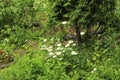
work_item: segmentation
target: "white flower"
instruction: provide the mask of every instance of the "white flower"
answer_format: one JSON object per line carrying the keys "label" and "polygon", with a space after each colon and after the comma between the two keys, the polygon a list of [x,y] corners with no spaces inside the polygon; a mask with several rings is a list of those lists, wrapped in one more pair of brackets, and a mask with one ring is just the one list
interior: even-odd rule
{"label": "white flower", "polygon": [[96,71],[98,69],[95,68],[92,70]]}
{"label": "white flower", "polygon": [[52,48],[48,48],[46,49],[50,52],[54,50]]}
{"label": "white flower", "polygon": [[40,48],[40,50],[48,50],[48,48]]}
{"label": "white flower", "polygon": [[40,46],[43,48],[44,48],[48,47],[45,45]]}
{"label": "white flower", "polygon": [[73,45],[74,46],[76,46],[75,42]]}
{"label": "white flower", "polygon": [[50,52],[53,51],[53,46],[51,46],[47,48],[47,47],[48,46],[44,45],[39,49],[42,50],[46,50]]}
{"label": "white flower", "polygon": [[45,48],[40,48],[40,50],[45,50]]}
{"label": "white flower", "polygon": [[54,56],[55,55],[52,51],[51,53],[50,51],[49,56]]}
{"label": "white flower", "polygon": [[67,21],[63,21],[62,23],[63,25],[67,24]]}
{"label": "white flower", "polygon": [[43,42],[46,42],[47,40],[48,39],[44,39]]}
{"label": "white flower", "polygon": [[69,43],[65,45],[65,47],[69,47],[71,45]]}
{"label": "white flower", "polygon": [[61,55],[61,52],[56,52],[56,55]]}
{"label": "white flower", "polygon": [[51,57],[55,58],[58,56],[55,55]]}
{"label": "white flower", "polygon": [[73,43],[73,40],[69,40],[68,42],[69,44]]}
{"label": "white flower", "polygon": [[63,48],[58,47],[57,50],[60,51],[58,50],[63,50]]}
{"label": "white flower", "polygon": [[40,49],[41,50],[48,50],[47,46],[46,45],[42,45]]}
{"label": "white flower", "polygon": [[6,37],[4,40],[5,42],[9,42],[9,41]]}
{"label": "white flower", "polygon": [[98,69],[95,68],[90,72],[93,73]]}
{"label": "white flower", "polygon": [[49,51],[49,52],[53,51],[53,46],[51,46],[45,49]]}
{"label": "white flower", "polygon": [[79,54],[75,51],[72,51],[71,54],[72,55],[76,55]]}
{"label": "white flower", "polygon": [[84,32],[80,32],[81,35],[84,35],[86,33]]}
{"label": "white flower", "polygon": [[49,49],[53,49],[53,46],[50,46]]}
{"label": "white flower", "polygon": [[61,45],[61,43],[59,43],[56,45],[60,47]]}
{"label": "white flower", "polygon": [[27,38],[24,42],[26,42],[24,43],[28,42]]}

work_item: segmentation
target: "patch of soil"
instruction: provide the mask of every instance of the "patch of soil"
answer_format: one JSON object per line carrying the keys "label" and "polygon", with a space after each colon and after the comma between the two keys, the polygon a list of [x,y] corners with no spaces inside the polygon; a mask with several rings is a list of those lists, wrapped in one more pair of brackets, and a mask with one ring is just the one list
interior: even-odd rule
{"label": "patch of soil", "polygon": [[0,58],[0,69],[7,67],[12,63],[13,63],[14,60],[13,57],[9,56],[10,55],[6,55]]}

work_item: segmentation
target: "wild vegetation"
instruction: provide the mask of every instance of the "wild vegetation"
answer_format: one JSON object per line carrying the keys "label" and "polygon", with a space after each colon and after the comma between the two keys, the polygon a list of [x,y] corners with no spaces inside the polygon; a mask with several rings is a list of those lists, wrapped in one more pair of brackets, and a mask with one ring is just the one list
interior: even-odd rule
{"label": "wild vegetation", "polygon": [[94,0],[50,0],[52,1],[46,0],[0,0],[0,80],[119,80],[120,78],[120,38],[120,1],[118,0],[100,0],[102,1]]}

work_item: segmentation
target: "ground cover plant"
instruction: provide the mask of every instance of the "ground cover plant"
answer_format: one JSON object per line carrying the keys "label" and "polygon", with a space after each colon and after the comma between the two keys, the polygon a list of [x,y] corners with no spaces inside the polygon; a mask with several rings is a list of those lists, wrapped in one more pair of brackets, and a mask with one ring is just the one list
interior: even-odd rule
{"label": "ground cover plant", "polygon": [[[78,1],[70,0],[24,0],[6,0],[4,1],[0,1],[0,32],[0,80],[119,80],[120,78],[120,57],[119,59],[120,53],[120,34],[119,30],[120,18],[120,1],[118,0],[110,1],[112,0],[106,0],[101,1],[93,0],[76,0]],[[82,38],[79,43],[78,38]],[[95,12],[92,10],[95,9]],[[93,25],[91,26],[87,24]],[[76,28],[79,27],[80,29]]]}

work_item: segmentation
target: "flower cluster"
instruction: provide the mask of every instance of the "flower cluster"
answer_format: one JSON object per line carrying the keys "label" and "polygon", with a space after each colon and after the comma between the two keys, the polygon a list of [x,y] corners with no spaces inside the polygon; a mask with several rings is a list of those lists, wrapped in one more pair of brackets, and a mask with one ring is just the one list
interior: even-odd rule
{"label": "flower cluster", "polygon": [[[58,55],[61,61],[63,59],[61,55],[63,55],[67,53],[68,54],[74,55],[72,56],[78,55],[78,51],[77,53],[72,47],[76,46],[76,43],[73,42],[73,40],[69,40],[65,45],[65,43],[55,42],[53,46],[43,45],[41,46],[40,50],[44,50],[48,51],[48,53],[49,57],[56,58],[58,58]],[[45,40],[42,41],[45,42],[47,42],[45,43],[49,42],[46,38]],[[52,40],[54,40],[54,38],[49,39]],[[60,56],[61,56],[61,57],[60,58]]]}
{"label": "flower cluster", "polygon": [[74,42],[71,40],[69,40],[67,44],[66,43],[65,47],[70,47],[70,45]]}

